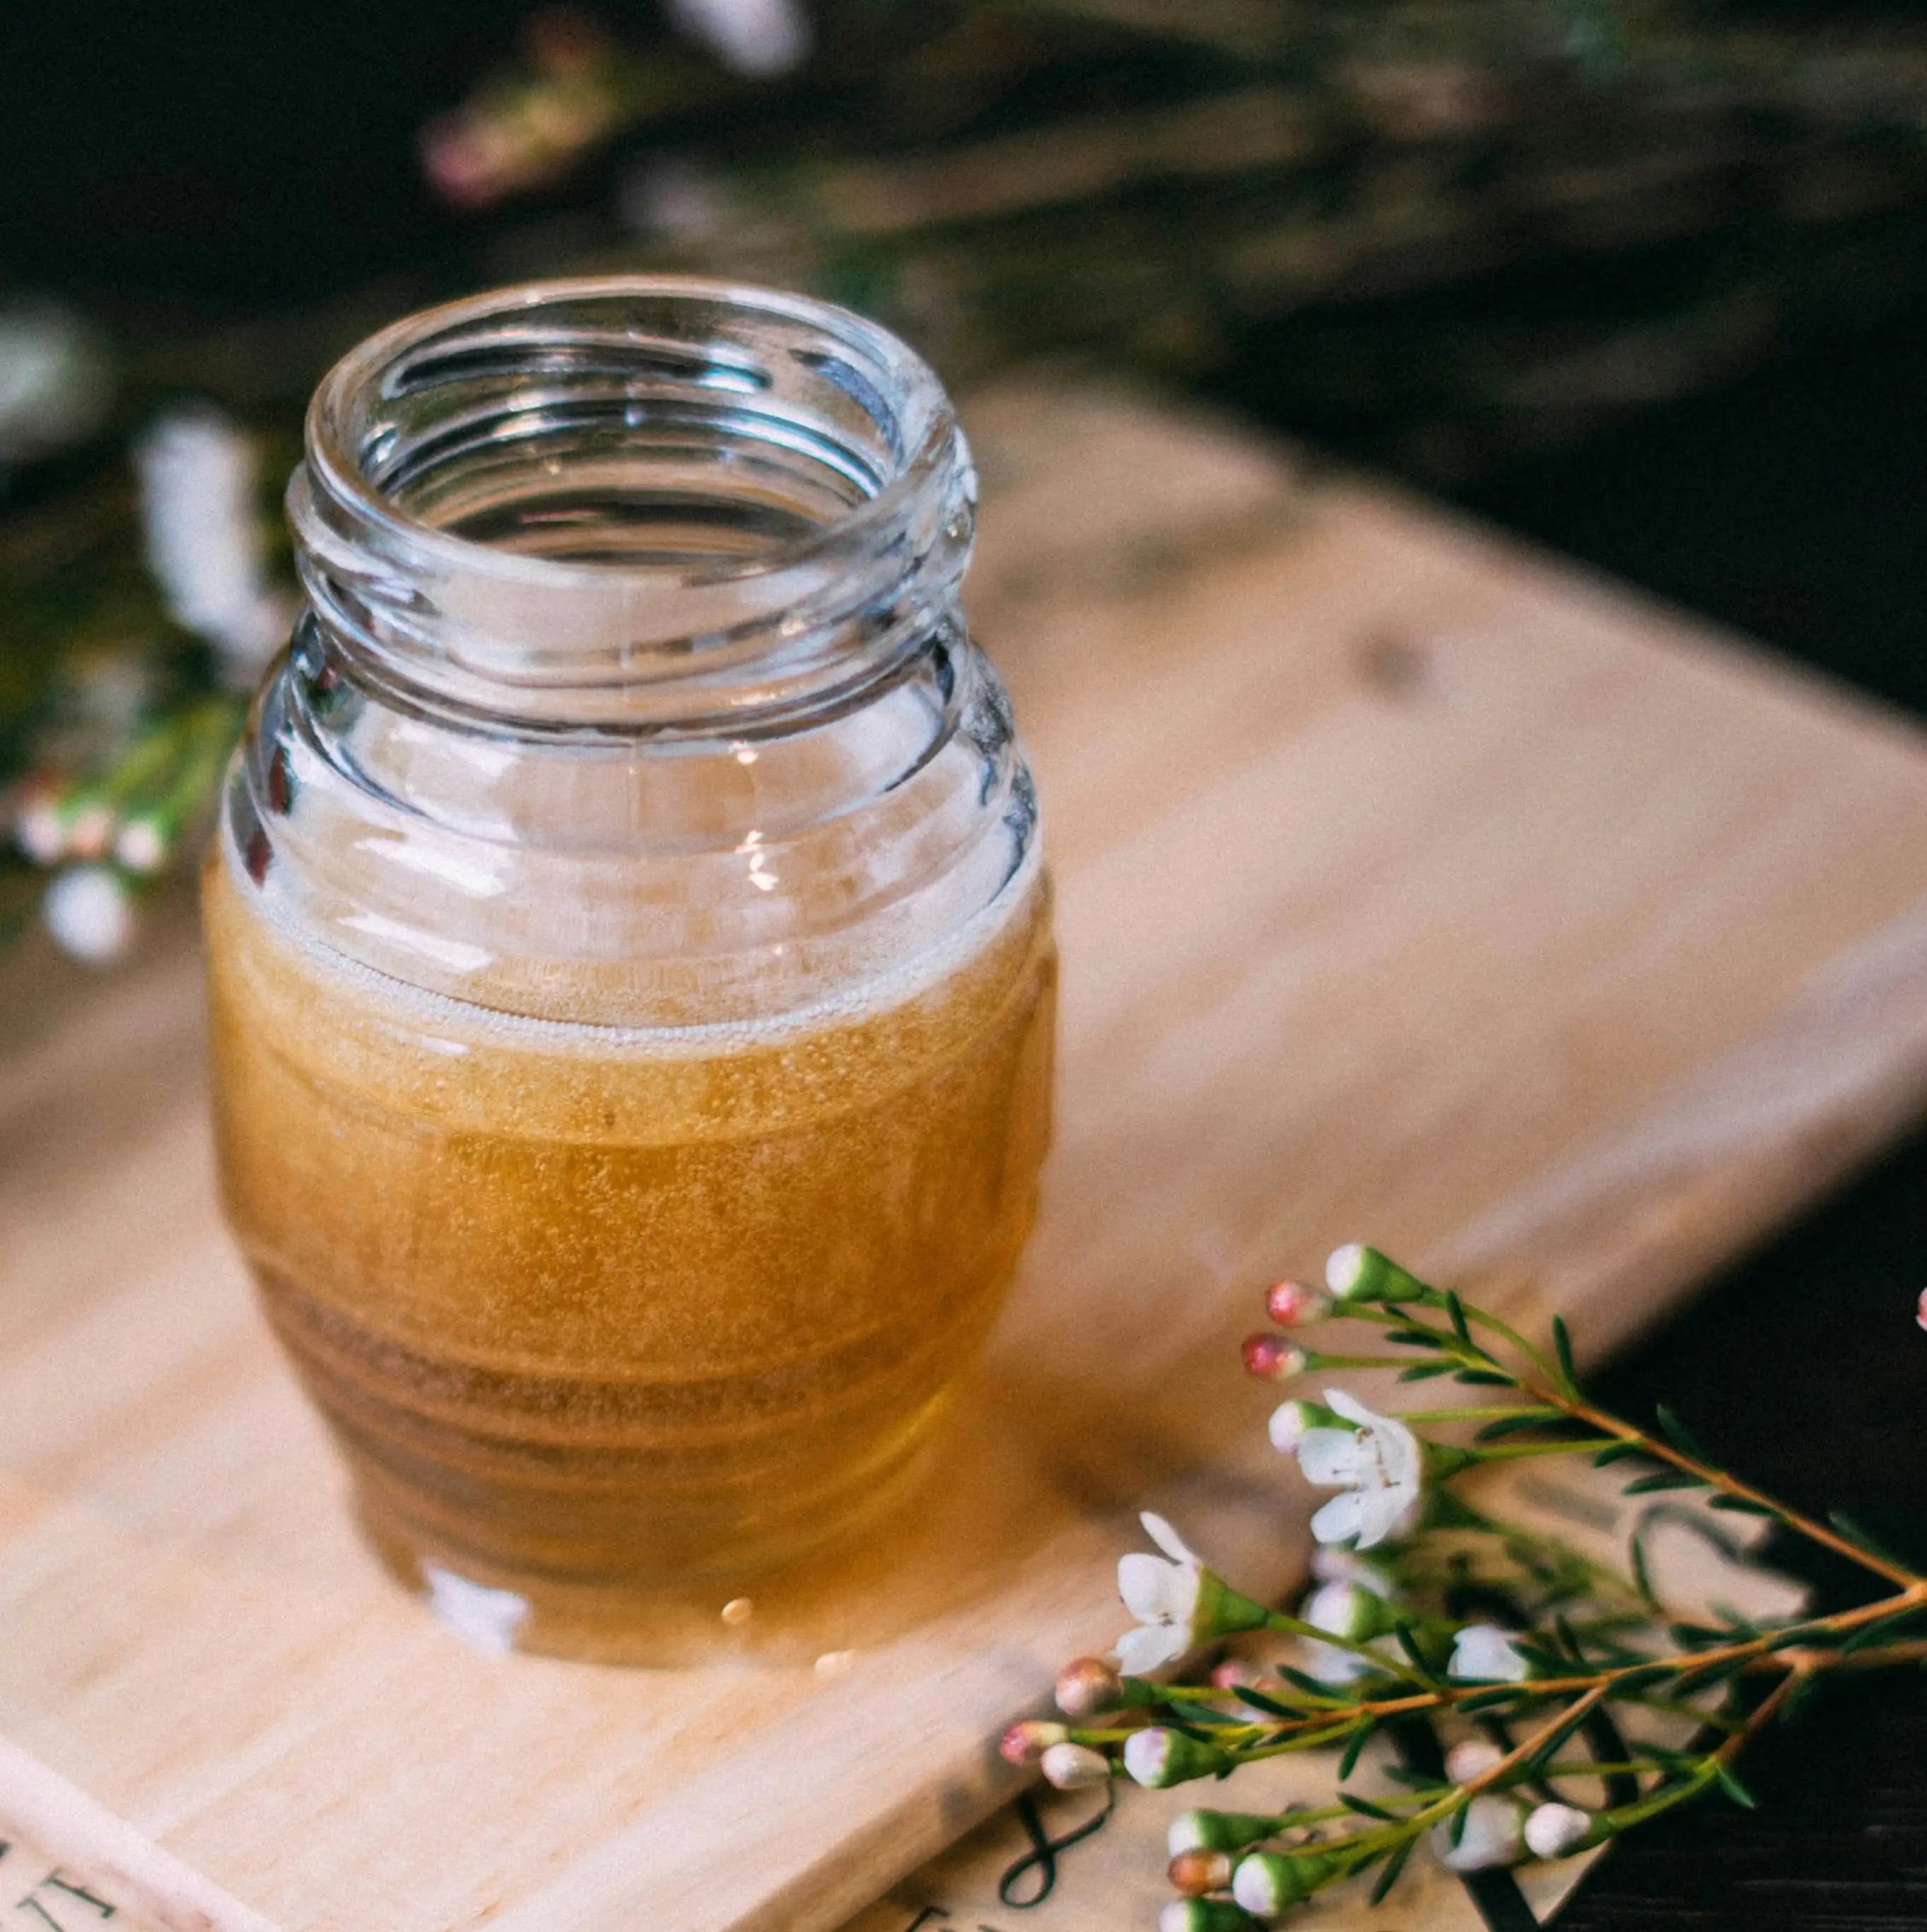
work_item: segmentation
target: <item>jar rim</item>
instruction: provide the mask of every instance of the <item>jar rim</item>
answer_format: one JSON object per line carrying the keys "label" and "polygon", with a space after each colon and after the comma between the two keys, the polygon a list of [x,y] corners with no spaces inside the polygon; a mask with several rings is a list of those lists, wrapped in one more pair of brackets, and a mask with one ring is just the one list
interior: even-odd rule
{"label": "jar rim", "polygon": [[[320,628],[371,678],[424,701],[534,724],[696,730],[720,717],[827,704],[885,674],[952,609],[974,534],[976,481],[967,442],[935,373],[890,331],[833,302],[719,278],[629,274],[525,283],[407,315],[351,350],[323,378],[308,414],[306,454],[287,490],[298,569]],[[628,464],[633,438],[636,490],[602,473]],[[583,498],[571,495],[569,466],[581,454]]]}
{"label": "jar rim", "polygon": [[[944,385],[929,364],[899,336],[849,308],[819,298],[718,277],[635,273],[533,280],[512,284],[410,313],[367,338],[334,363],[314,392],[305,420],[305,465],[337,503],[370,530],[446,568],[494,575],[533,588],[605,588],[625,575],[650,583],[706,583],[788,571],[890,526],[954,463],[960,433]],[[453,532],[410,512],[367,474],[363,452],[352,446],[348,426],[353,399],[415,349],[465,326],[585,301],[619,300],[625,297],[658,302],[722,304],[806,326],[866,351],[898,375],[921,412],[920,430],[879,488],[844,512],[796,536],[774,541],[746,556],[719,557],[696,566],[643,561],[615,563],[536,556]]]}

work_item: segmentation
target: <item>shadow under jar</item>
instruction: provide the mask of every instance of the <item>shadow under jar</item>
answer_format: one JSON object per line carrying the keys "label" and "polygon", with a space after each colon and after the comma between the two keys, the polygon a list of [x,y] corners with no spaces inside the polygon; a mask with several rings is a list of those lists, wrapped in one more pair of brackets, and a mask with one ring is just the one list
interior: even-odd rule
{"label": "shadow under jar", "polygon": [[1033,792],[998,677],[965,634],[956,601],[974,530],[969,453],[932,373],[889,334],[829,304],[726,284],[627,278],[512,289],[406,319],[347,356],[317,391],[289,503],[308,603],[237,756],[204,880],[221,1164],[227,1208],[278,1334],[347,1454],[363,1522],[389,1567],[497,1642],[590,1654],[623,1652],[665,1588],[722,1594],[872,1523],[908,1486],[950,1394],[995,1313],[1031,1220],[1048,1131],[1055,968]]}

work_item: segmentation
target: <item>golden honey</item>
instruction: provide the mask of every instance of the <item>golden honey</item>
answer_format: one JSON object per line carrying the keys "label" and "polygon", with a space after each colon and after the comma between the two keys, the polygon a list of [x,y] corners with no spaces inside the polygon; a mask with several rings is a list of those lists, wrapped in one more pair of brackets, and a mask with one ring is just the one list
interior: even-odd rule
{"label": "golden honey", "polygon": [[409,988],[282,928],[219,852],[208,866],[205,900],[225,1203],[276,1329],[349,1452],[365,1516],[384,1548],[419,1550],[479,1576],[620,1583],[742,1574],[791,1558],[871,1514],[914,1460],[999,1301],[1032,1216],[1048,1122],[1054,970],[1042,879],[1025,880],[935,960],[778,1022],[652,1030],[524,1020]]}

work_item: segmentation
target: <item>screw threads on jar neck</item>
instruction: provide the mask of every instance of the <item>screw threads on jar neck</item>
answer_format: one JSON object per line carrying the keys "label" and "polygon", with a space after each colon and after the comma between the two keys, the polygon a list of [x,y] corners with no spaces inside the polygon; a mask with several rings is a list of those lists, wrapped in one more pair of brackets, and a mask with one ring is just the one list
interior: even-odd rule
{"label": "screw threads on jar neck", "polygon": [[302,578],[322,630],[350,674],[408,707],[544,734],[593,729],[685,736],[791,726],[857,702],[929,635],[953,604],[972,538],[975,485],[968,449],[936,377],[894,337],[843,310],[809,299],[708,281],[620,278],[527,286],[422,313],[374,337],[337,364],[318,391],[308,418],[306,458],[288,498]]}

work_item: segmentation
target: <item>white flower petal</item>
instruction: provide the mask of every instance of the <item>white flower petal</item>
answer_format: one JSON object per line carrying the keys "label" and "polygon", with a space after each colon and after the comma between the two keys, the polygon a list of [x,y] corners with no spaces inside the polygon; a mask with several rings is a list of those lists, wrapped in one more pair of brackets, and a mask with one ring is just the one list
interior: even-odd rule
{"label": "white flower petal", "polygon": [[1359,1436],[1352,1431],[1319,1426],[1304,1431],[1298,1441],[1296,1454],[1301,1471],[1307,1482],[1320,1487],[1351,1487],[1366,1480],[1370,1466],[1368,1450]]}
{"label": "white flower petal", "polygon": [[1374,1488],[1358,1492],[1360,1501],[1360,1525],[1356,1548],[1361,1550],[1371,1548],[1398,1534],[1406,1524],[1415,1498],[1403,1488]]}
{"label": "white flower petal", "polygon": [[1329,1387],[1322,1391],[1325,1404],[1336,1413],[1361,1427],[1373,1426],[1384,1419],[1347,1390]]}
{"label": "white flower petal", "polygon": [[1161,1623],[1172,1619],[1172,1585],[1181,1574],[1178,1567],[1163,1558],[1142,1552],[1130,1552],[1119,1558],[1118,1568],[1118,1594],[1133,1616],[1142,1622]]}
{"label": "white flower petal", "polygon": [[1456,1846],[1451,1841],[1451,1820],[1443,1820],[1434,1830],[1433,1844],[1442,1862],[1454,1871],[1470,1871],[1510,1864],[1519,1856],[1522,1846],[1522,1821],[1517,1805],[1508,1798],[1484,1795],[1474,1798],[1468,1806],[1463,1832]]}
{"label": "white flower petal", "polygon": [[1445,1756],[1445,1769],[1448,1778],[1454,1784],[1465,1784],[1496,1769],[1506,1755],[1498,1746],[1484,1738],[1466,1739],[1453,1746]]}
{"label": "white flower petal", "polygon": [[1182,1655],[1189,1646],[1188,1632],[1175,1626],[1160,1624],[1142,1624],[1124,1633],[1113,1646],[1123,1673],[1134,1676],[1146,1676]]}
{"label": "white flower petal", "polygon": [[1358,1534],[1361,1526],[1362,1511],[1360,1493],[1349,1489],[1328,1500],[1311,1518],[1310,1528],[1316,1539],[1322,1544],[1343,1541]]}
{"label": "white flower petal", "polygon": [[1307,1672],[1321,1682],[1335,1684],[1346,1684],[1367,1673],[1372,1667],[1368,1660],[1354,1652],[1319,1642],[1307,1642],[1304,1647]]}
{"label": "white flower petal", "polygon": [[1457,1633],[1448,1669],[1454,1677],[1498,1682],[1520,1682],[1529,1675],[1529,1666],[1507,1633],[1490,1624],[1469,1624]]}
{"label": "white flower petal", "polygon": [[1202,1561],[1188,1547],[1169,1522],[1160,1515],[1148,1511],[1140,1514],[1139,1521],[1148,1536],[1169,1557],[1180,1564],[1198,1564]]}
{"label": "white flower petal", "polygon": [[1387,1480],[1397,1486],[1415,1489],[1423,1478],[1423,1456],[1418,1439],[1405,1424],[1394,1418],[1382,1418],[1372,1432]]}

